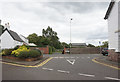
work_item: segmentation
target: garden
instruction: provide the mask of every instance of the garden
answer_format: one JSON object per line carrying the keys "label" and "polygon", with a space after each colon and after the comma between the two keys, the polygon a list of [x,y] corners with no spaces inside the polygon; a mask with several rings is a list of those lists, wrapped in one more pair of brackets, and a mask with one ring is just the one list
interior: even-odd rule
{"label": "garden", "polygon": [[23,46],[17,46],[13,49],[6,49],[2,50],[2,52],[0,54],[3,56],[1,57],[12,59],[18,59],[16,60],[20,59],[19,60],[29,61],[33,61],[43,58],[43,56],[40,50],[38,49],[31,49],[27,46],[25,45],[21,45]]}

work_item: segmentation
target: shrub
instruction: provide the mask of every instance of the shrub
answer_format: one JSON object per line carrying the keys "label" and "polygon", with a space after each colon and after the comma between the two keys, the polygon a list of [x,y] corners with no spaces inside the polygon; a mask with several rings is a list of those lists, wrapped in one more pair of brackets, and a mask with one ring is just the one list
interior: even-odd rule
{"label": "shrub", "polygon": [[16,57],[21,53],[19,52],[26,51],[27,52],[31,50],[29,49],[27,49],[27,47],[23,45],[24,46],[20,46],[17,50],[12,51],[12,53],[10,53]]}
{"label": "shrub", "polygon": [[52,54],[52,48],[53,47],[49,46],[49,54]]}
{"label": "shrub", "polygon": [[55,48],[53,46],[52,48],[52,52],[55,52]]}
{"label": "shrub", "polygon": [[29,51],[21,51],[19,55],[17,56],[20,58],[36,58],[42,55],[36,50],[31,50]]}
{"label": "shrub", "polygon": [[42,55],[42,52],[38,49],[32,49],[37,51],[41,54],[39,55]]}
{"label": "shrub", "polygon": [[29,52],[27,51],[21,51],[17,57],[22,58],[28,58],[29,56]]}
{"label": "shrub", "polygon": [[2,54],[3,56],[7,55],[11,55],[11,54],[14,49],[4,49],[3,51],[2,49]]}
{"label": "shrub", "polygon": [[40,52],[39,52],[36,50],[30,50],[29,53],[29,57],[32,58],[36,58],[40,56],[41,56]]}

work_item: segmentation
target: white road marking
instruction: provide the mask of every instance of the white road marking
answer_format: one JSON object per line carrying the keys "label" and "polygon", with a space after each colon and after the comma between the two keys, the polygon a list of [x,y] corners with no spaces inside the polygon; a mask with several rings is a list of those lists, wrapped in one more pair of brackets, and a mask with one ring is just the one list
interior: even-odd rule
{"label": "white road marking", "polygon": [[104,77],[107,79],[116,80],[120,80],[120,79],[116,78],[108,77]]}
{"label": "white road marking", "polygon": [[57,57],[52,57],[55,58],[59,58]]}
{"label": "white road marking", "polygon": [[61,58],[65,58],[63,57],[58,57]]}
{"label": "white road marking", "polygon": [[69,71],[57,70],[58,72],[65,73],[71,73]]}
{"label": "white road marking", "polygon": [[43,68],[41,69],[52,71],[54,69],[47,68]]}
{"label": "white road marking", "polygon": [[70,60],[67,59],[68,62],[73,65],[75,63],[75,59],[68,59]]}
{"label": "white road marking", "polygon": [[70,57],[66,57],[64,58],[68,58]]}
{"label": "white road marking", "polygon": [[89,56],[88,58],[90,58]]}
{"label": "white road marking", "polygon": [[91,77],[95,77],[95,75],[91,75],[87,74],[78,73],[78,75],[86,76]]}

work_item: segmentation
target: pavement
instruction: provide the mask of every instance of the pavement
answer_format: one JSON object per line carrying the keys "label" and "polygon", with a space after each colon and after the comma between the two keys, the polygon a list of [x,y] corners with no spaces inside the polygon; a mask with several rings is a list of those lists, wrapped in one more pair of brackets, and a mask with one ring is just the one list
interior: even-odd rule
{"label": "pavement", "polygon": [[44,55],[44,57],[48,57],[53,58],[48,62],[43,65],[44,66],[29,68],[31,67],[22,67],[14,65],[10,65],[3,63],[2,66],[2,79],[5,80],[115,80],[120,81],[120,77],[118,75],[118,69],[115,69],[109,66],[106,66],[103,64],[104,65],[91,61],[96,58],[101,58],[102,61],[103,59],[101,54],[53,54],[51,55]]}
{"label": "pavement", "polygon": [[0,61],[4,62],[16,64],[21,65],[29,66],[33,66],[37,65],[41,63],[50,57],[44,57],[35,61],[28,61],[16,60],[15,59],[13,60],[6,58],[2,58],[2,60]]}
{"label": "pavement", "polygon": [[107,56],[101,56],[101,57],[94,59],[97,61],[101,63],[102,63],[116,67],[120,68],[120,63],[118,62],[110,61]]}

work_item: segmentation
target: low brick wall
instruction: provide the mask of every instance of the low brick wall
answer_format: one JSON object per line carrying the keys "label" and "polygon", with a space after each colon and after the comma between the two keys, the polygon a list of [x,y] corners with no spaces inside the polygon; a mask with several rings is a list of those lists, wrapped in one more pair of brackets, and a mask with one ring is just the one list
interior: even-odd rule
{"label": "low brick wall", "polygon": [[[71,54],[100,54],[100,48],[92,48],[88,47],[86,48],[71,48],[70,51]],[[70,50],[68,49],[63,49],[66,50]]]}
{"label": "low brick wall", "polygon": [[120,62],[120,52],[116,53],[118,52],[115,52],[115,50],[109,50],[109,53],[108,58],[110,61],[119,62]]}
{"label": "low brick wall", "polygon": [[30,47],[30,49],[36,49],[36,48],[40,50],[43,54],[49,54],[49,47],[48,46],[46,47]]}

